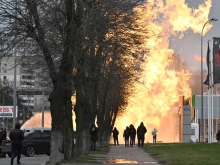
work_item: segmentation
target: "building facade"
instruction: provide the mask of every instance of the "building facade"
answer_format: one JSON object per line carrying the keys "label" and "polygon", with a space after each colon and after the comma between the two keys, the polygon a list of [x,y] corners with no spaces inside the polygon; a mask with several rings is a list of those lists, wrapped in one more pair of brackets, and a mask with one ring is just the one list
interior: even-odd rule
{"label": "building facade", "polygon": [[[22,105],[22,109],[18,109],[18,117],[21,116],[26,116],[26,118],[30,118],[33,114],[42,110],[43,102],[42,97],[43,99],[42,93],[43,87],[40,86],[37,82],[39,81],[37,76],[36,76],[39,71],[40,73],[40,69],[36,69],[32,67],[28,59],[27,62],[19,60],[20,57],[17,57],[16,70],[16,82],[17,96],[17,100],[19,100]],[[14,82],[14,65],[15,67],[14,57],[2,57],[0,60],[0,77],[3,81],[7,80],[12,88],[13,90]],[[47,95],[44,95],[44,104],[45,110],[49,110],[49,106],[48,97]]]}

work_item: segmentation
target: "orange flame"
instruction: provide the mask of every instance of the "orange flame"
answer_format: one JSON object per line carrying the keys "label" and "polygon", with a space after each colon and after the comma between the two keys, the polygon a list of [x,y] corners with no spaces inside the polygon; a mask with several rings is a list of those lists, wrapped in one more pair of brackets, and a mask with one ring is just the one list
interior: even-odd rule
{"label": "orange flame", "polygon": [[[24,123],[21,128],[34,127],[42,127],[42,113],[39,112],[39,113],[34,114],[31,118]],[[50,129],[51,125],[51,115],[49,111],[45,111],[44,114],[44,127],[49,127]]]}
{"label": "orange flame", "polygon": [[[201,62],[201,55],[196,54],[195,56],[194,54],[194,57],[195,61],[200,62]],[[202,61],[205,62],[206,62],[206,57],[202,58]]]}
{"label": "orange flame", "polygon": [[[148,130],[146,141],[152,142],[151,136],[151,132],[155,127],[158,131],[158,141],[169,142],[178,141],[178,131],[179,127],[178,122],[178,112],[179,108],[177,104],[179,96],[191,97],[191,90],[188,83],[191,75],[190,72],[181,67],[181,62],[174,58],[174,50],[169,48],[169,38],[174,35],[180,38],[184,36],[185,31],[190,29],[195,33],[200,33],[204,24],[208,17],[211,6],[211,0],[204,1],[204,4],[200,4],[196,10],[188,7],[184,0],[175,1],[171,0],[149,0],[144,6],[135,8],[135,12],[142,16],[137,18],[140,25],[144,26],[147,21],[148,30],[154,32],[154,35],[147,39],[144,45],[146,48],[150,48],[146,61],[143,65],[144,72],[142,74],[142,84],[135,84],[135,92],[133,96],[129,98],[129,99],[125,114],[117,119],[115,126],[120,130],[120,136],[119,138],[122,144],[122,137],[124,128],[132,124],[137,128],[142,121],[144,123]],[[209,23],[204,31],[205,33],[213,26]],[[173,64],[176,69],[172,68]]]}

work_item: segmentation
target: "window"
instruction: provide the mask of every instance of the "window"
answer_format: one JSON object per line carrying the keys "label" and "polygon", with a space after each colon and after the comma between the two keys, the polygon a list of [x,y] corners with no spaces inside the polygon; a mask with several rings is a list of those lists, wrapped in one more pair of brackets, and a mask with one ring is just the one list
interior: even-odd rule
{"label": "window", "polygon": [[51,132],[51,130],[43,130],[43,133],[46,133],[50,134]]}
{"label": "window", "polygon": [[33,134],[29,134],[26,138],[26,139],[33,140],[40,140],[41,138],[41,134],[39,133],[31,133]]}
{"label": "window", "polygon": [[40,130],[34,130],[35,133],[40,133],[42,131]]}
{"label": "window", "polygon": [[5,67],[7,67],[7,64],[4,64]]}
{"label": "window", "polygon": [[3,69],[3,73],[7,73],[7,70],[5,69]]}
{"label": "window", "polygon": [[195,135],[195,129],[191,129],[191,135]]}
{"label": "window", "polygon": [[50,132],[46,133],[43,133],[42,136],[43,139],[48,139],[48,141],[51,137],[51,136]]}
{"label": "window", "polygon": [[6,81],[7,79],[7,77],[5,76],[3,76],[3,81]]}

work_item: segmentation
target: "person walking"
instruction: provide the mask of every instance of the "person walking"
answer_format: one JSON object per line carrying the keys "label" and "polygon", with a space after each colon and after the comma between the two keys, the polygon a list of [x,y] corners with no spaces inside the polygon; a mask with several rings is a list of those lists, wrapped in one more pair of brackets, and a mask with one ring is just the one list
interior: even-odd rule
{"label": "person walking", "polygon": [[17,164],[21,164],[20,162],[21,154],[22,142],[24,138],[24,134],[22,130],[20,130],[20,126],[21,127],[19,123],[16,123],[15,125],[15,129],[14,129],[10,132],[9,137],[11,140],[11,147],[12,151],[11,158],[11,165],[13,165],[14,158],[17,156]]}
{"label": "person walking", "polygon": [[153,143],[156,143],[157,134],[158,130],[157,132],[156,128],[154,128],[151,133],[152,133],[153,139]]}
{"label": "person walking", "polygon": [[[5,129],[3,131],[3,128],[0,128],[0,146],[2,145],[2,141],[6,139],[7,135],[7,133]],[[6,158],[6,154],[3,154],[1,155],[1,149],[0,147],[0,155],[2,156],[0,156],[1,157]]]}
{"label": "person walking", "polygon": [[115,144],[119,145],[118,138],[119,132],[115,126],[112,132],[113,133],[114,145],[117,145]]}
{"label": "person walking", "polygon": [[90,147],[90,151],[95,151],[96,149],[96,143],[98,139],[98,128],[94,125],[96,124],[92,124],[89,131],[90,135],[91,144]]}
{"label": "person walking", "polygon": [[131,123],[129,130],[130,128],[130,147],[133,147],[135,139],[136,134],[136,130],[132,124]]}
{"label": "person walking", "polygon": [[7,133],[5,129],[1,128],[0,129],[0,146],[2,143],[2,141],[6,139]]}
{"label": "person walking", "polygon": [[124,131],[123,136],[125,143],[125,147],[129,147],[129,137],[130,133],[129,135],[130,131],[128,125]]}
{"label": "person walking", "polygon": [[219,129],[216,135],[216,139],[219,144],[220,142],[220,131]]}
{"label": "person walking", "polygon": [[147,131],[146,127],[144,126],[143,122],[141,122],[137,130],[138,143],[138,147],[143,147],[145,138],[145,134]]}

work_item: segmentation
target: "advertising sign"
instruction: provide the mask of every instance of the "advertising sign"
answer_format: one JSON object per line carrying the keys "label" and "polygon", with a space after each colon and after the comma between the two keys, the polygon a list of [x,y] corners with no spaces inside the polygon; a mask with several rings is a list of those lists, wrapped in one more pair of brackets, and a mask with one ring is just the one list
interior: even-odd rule
{"label": "advertising sign", "polygon": [[[13,118],[13,108],[14,110],[13,106],[4,106],[0,106],[0,118],[4,118],[2,117],[7,118]],[[16,119],[17,117],[17,113],[18,109],[17,111],[17,105],[16,108]],[[3,107],[4,107],[4,111],[3,112]]]}

